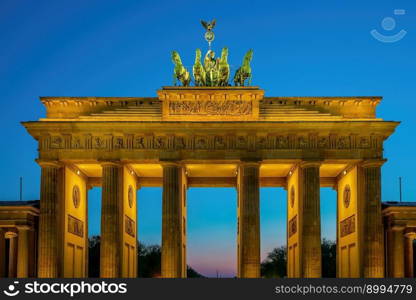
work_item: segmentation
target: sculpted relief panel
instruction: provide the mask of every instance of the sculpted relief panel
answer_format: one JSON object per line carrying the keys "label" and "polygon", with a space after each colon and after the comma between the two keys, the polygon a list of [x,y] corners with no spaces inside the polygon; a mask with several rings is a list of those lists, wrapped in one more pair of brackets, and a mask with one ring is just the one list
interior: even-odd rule
{"label": "sculpted relief panel", "polygon": [[68,215],[68,232],[78,236],[81,237],[85,236],[84,235],[84,222],[71,215]]}
{"label": "sculpted relief panel", "polygon": [[218,115],[218,116],[225,115],[231,116],[252,115],[252,102],[250,101],[233,100],[217,101],[210,101],[212,100],[204,101],[188,101],[185,100],[181,101],[173,101],[169,102],[169,115],[209,115],[213,116]]}
{"label": "sculpted relief panel", "polygon": [[129,235],[134,238],[135,236],[135,221],[131,219],[131,218],[126,215],[125,216],[125,232]]}
{"label": "sculpted relief panel", "polygon": [[353,216],[348,217],[340,222],[340,236],[343,237],[355,232],[355,226],[356,222],[355,215],[351,215]]}
{"label": "sculpted relief panel", "polygon": [[257,88],[231,89],[215,90],[182,90],[165,88],[158,91],[158,96],[162,103],[162,119],[166,121],[176,121],[180,120],[191,121],[217,120],[222,122],[239,120],[243,121],[252,120],[258,120],[259,112],[259,102],[263,97],[264,91]]}
{"label": "sculpted relief panel", "polygon": [[289,219],[288,228],[288,236],[289,238],[295,234],[296,234],[298,225],[297,224],[297,215],[295,215],[290,221]]}

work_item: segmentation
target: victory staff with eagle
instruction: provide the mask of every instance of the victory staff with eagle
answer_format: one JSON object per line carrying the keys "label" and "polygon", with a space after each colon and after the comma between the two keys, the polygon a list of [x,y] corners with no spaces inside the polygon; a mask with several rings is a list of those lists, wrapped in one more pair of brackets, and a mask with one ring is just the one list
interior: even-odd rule
{"label": "victory staff with eagle", "polygon": [[211,45],[211,42],[214,40],[215,36],[212,30],[215,26],[216,25],[216,21],[214,18],[211,22],[207,22],[202,20],[201,21],[202,26],[206,29],[205,38],[208,43],[210,49]]}

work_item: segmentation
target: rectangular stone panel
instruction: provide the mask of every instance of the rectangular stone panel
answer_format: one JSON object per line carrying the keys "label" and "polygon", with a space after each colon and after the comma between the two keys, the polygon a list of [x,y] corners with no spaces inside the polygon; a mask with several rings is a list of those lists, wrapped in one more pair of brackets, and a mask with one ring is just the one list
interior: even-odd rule
{"label": "rectangular stone panel", "polygon": [[165,87],[157,93],[162,102],[162,110],[163,120],[206,121],[210,120],[227,121],[237,121],[258,120],[259,112],[259,102],[263,97],[264,91],[254,87],[243,87],[222,89],[202,88],[171,88]]}
{"label": "rectangular stone panel", "polygon": [[68,215],[68,232],[78,236],[81,237],[85,236],[84,235],[84,226],[83,221],[80,220],[70,215]]}
{"label": "rectangular stone panel", "polygon": [[355,232],[355,215],[353,215],[345,219],[340,222],[340,236],[343,237]]}
{"label": "rectangular stone panel", "polygon": [[126,215],[125,216],[125,230],[127,234],[133,237],[135,237],[135,222],[131,218]]}
{"label": "rectangular stone panel", "polygon": [[288,228],[288,233],[289,237],[290,237],[296,233],[297,231],[297,215],[295,216],[289,221]]}

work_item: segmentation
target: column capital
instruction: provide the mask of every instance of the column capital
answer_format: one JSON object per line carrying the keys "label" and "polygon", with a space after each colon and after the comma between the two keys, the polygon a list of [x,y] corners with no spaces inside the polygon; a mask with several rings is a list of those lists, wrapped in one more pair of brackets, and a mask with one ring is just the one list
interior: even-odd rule
{"label": "column capital", "polygon": [[124,164],[119,160],[101,160],[97,162],[103,167],[106,166],[108,166],[120,167]]}
{"label": "column capital", "polygon": [[376,167],[380,167],[388,160],[384,159],[368,159],[370,160],[365,160],[360,163],[361,167],[366,168]]}
{"label": "column capital", "polygon": [[26,231],[31,229],[32,228],[28,225],[17,225],[16,227],[18,231]]}
{"label": "column capital", "polygon": [[320,167],[322,164],[322,160],[303,160],[297,165],[301,168]]}
{"label": "column capital", "polygon": [[260,166],[262,160],[258,158],[242,158],[238,164],[238,166],[246,166],[250,165],[255,166]]}
{"label": "column capital", "polygon": [[36,159],[35,161],[42,167],[60,168],[63,167],[64,164],[62,162],[55,160],[50,160]]}
{"label": "column capital", "polygon": [[238,166],[251,166],[258,167],[260,166],[260,162],[256,161],[242,161],[238,163]]}
{"label": "column capital", "polygon": [[405,237],[413,240],[414,239],[416,239],[416,231],[415,231],[412,229],[406,229],[404,233],[404,235]]}
{"label": "column capital", "polygon": [[173,160],[161,160],[159,161],[161,166],[164,167],[174,166],[177,167],[182,167],[183,165],[181,161]]}
{"label": "column capital", "polygon": [[396,231],[405,231],[403,230],[407,227],[403,224],[392,224],[391,229],[391,230]]}
{"label": "column capital", "polygon": [[13,238],[17,237],[17,233],[12,231],[6,231],[5,234],[5,238]]}

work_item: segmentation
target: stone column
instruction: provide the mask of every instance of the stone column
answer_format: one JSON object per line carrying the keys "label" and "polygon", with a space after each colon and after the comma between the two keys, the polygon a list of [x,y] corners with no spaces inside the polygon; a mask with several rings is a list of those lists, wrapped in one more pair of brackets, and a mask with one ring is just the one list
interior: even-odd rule
{"label": "stone column", "polygon": [[405,277],[409,278],[413,278],[414,276],[414,271],[413,250],[413,241],[416,236],[416,232],[405,233],[404,248],[404,253],[405,273]]}
{"label": "stone column", "polygon": [[28,234],[29,226],[18,226],[18,242],[17,265],[17,277],[20,278],[27,278],[29,274],[28,275],[29,267],[29,244],[28,240],[29,236]]}
{"label": "stone column", "polygon": [[33,224],[33,226],[28,232],[29,240],[28,238],[29,244],[29,248],[28,246],[29,252],[29,264],[28,277],[32,278],[37,277],[37,246],[38,242],[37,235],[37,230],[34,229],[37,228],[37,224]]}
{"label": "stone column", "polygon": [[122,202],[122,183],[121,185],[123,168],[119,164],[111,162],[102,163],[102,201],[101,224],[100,264],[100,278],[114,278],[121,277],[121,252],[122,248],[121,241],[121,236],[122,216],[120,214]]}
{"label": "stone column", "polygon": [[385,276],[384,263],[384,240],[382,219],[381,206],[381,167],[384,161],[367,161],[362,164],[363,186],[363,199],[364,207],[362,223],[363,225],[363,269],[364,267],[363,274],[365,278],[381,278]]}
{"label": "stone column", "polygon": [[301,175],[300,190],[300,194],[302,206],[301,208],[303,217],[301,232],[301,260],[302,266],[301,270],[303,278],[317,278],[321,277],[321,237],[320,214],[320,162],[303,162],[300,166]]}
{"label": "stone column", "polygon": [[45,162],[40,162],[41,169],[41,180],[40,203],[38,250],[38,277],[43,278],[55,278],[59,276],[58,267],[58,211],[60,196],[60,167],[57,163]]}
{"label": "stone column", "polygon": [[6,277],[5,271],[6,255],[6,248],[5,233],[3,229],[1,227],[0,229],[0,278],[2,278]]}
{"label": "stone column", "polygon": [[390,254],[390,264],[389,277],[400,278],[404,278],[404,226],[393,226],[390,233],[391,239],[391,243],[389,243],[390,251],[389,256]]}
{"label": "stone column", "polygon": [[8,272],[8,277],[11,278],[15,278],[17,274],[16,275],[17,257],[17,235],[13,232],[14,233],[10,232],[8,233],[9,241],[9,253]]}
{"label": "stone column", "polygon": [[182,215],[182,194],[181,190],[182,184],[183,167],[179,164],[172,162],[162,162],[163,172],[163,188],[162,211],[162,248],[161,271],[161,276],[164,278],[175,278],[186,277],[186,274],[183,274],[183,265],[185,262],[182,246],[183,242]]}
{"label": "stone column", "polygon": [[260,277],[260,223],[259,200],[259,162],[243,162],[239,164],[238,177],[238,196],[239,202],[238,206],[239,210],[239,242],[238,253],[239,277],[242,278],[256,278]]}

